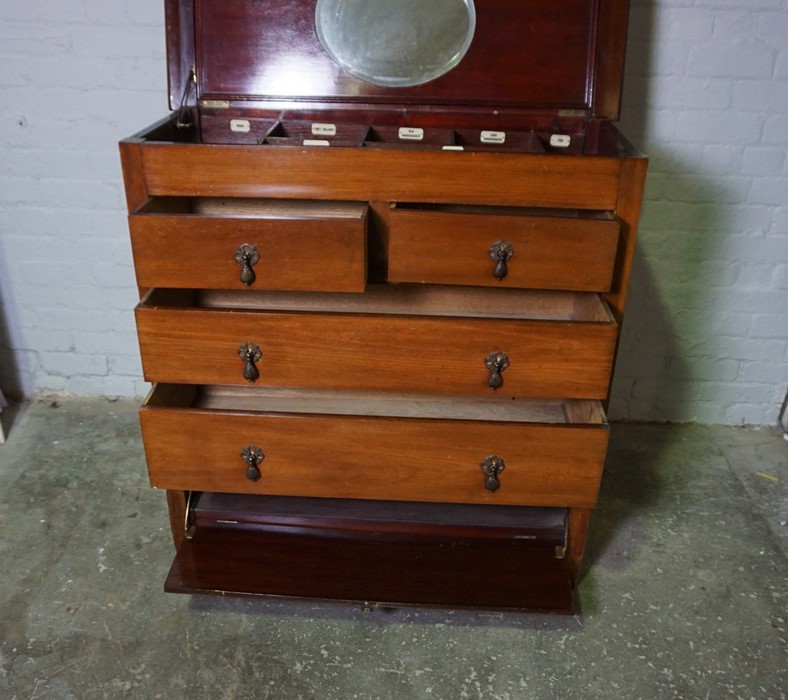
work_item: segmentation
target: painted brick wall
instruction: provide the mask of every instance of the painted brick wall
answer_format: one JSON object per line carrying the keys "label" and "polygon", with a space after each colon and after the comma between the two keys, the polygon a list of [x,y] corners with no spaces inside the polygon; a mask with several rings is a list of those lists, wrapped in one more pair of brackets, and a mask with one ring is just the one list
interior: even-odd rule
{"label": "painted brick wall", "polygon": [[[788,201],[785,152],[788,139],[788,9],[785,0],[634,0],[622,126],[652,159],[634,284],[610,413],[616,418],[774,424],[788,383]],[[161,0],[29,0],[25,2],[0,1],[0,384],[8,391],[64,390],[84,394],[134,395],[144,393],[131,311],[136,299],[115,141],[163,115],[166,111],[163,13]]]}
{"label": "painted brick wall", "polygon": [[629,419],[775,424],[788,384],[788,75],[788,3],[781,0],[633,0],[621,127],[651,158],[636,266],[631,290],[632,308],[626,320],[610,415]]}
{"label": "painted brick wall", "polygon": [[129,242],[124,219],[124,202],[116,141],[166,113],[165,89],[166,79],[162,4],[157,0],[24,0],[0,0],[0,382],[7,391],[30,393],[39,390],[63,390],[83,394],[126,395],[144,393],[131,310],[136,300]]}

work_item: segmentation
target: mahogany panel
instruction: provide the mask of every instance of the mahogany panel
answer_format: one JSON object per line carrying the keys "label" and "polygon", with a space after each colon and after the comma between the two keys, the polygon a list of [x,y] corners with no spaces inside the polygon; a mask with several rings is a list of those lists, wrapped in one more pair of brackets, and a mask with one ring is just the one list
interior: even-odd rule
{"label": "mahogany panel", "polygon": [[[169,213],[149,207],[130,215],[129,224],[138,285],[144,287],[175,287],[217,289],[261,289],[362,292],[366,283],[366,205],[358,205],[355,216],[324,218],[297,217],[292,211],[290,216],[240,216],[230,208],[226,216],[201,215],[187,210],[177,213]],[[243,244],[252,244],[259,253],[259,260],[253,267],[255,280],[247,285],[240,280],[241,267],[236,259],[236,249]]]}
{"label": "mahogany panel", "polygon": [[421,535],[433,537],[461,537],[467,539],[517,539],[526,547],[561,548],[566,544],[568,512],[565,508],[518,506],[499,506],[348,499],[290,497],[202,492],[192,510],[192,521],[197,528],[208,525],[214,527],[265,527],[291,531],[301,530],[345,532],[381,536]]}
{"label": "mahogany panel", "polygon": [[167,592],[277,596],[327,599],[388,605],[419,605],[502,609],[524,609],[569,612],[573,609],[571,577],[565,560],[555,558],[552,550],[528,549],[510,541],[477,543],[460,540],[453,542],[416,537],[387,543],[361,538],[294,535],[274,531],[201,527],[193,539],[182,542],[165,584]]}
{"label": "mahogany panel", "polygon": [[430,104],[451,103],[589,109],[594,74],[587,69],[597,50],[597,0],[528,0],[476,0],[476,30],[470,49],[460,64],[446,75],[419,86],[407,88],[383,88],[358,79],[338,67],[320,46],[314,28],[315,0],[267,2],[240,0],[230,3],[213,0],[196,0],[196,46],[200,98],[212,99],[244,96],[333,101],[356,101]]}
{"label": "mahogany panel", "polygon": [[[511,216],[491,214],[488,209],[479,214],[446,212],[395,208],[389,217],[388,281],[590,291],[605,291],[610,288],[618,240],[619,222],[614,220],[531,216]],[[489,252],[492,244],[501,239],[509,244],[514,254],[507,264],[508,272],[502,280],[492,275],[495,267]]]}
{"label": "mahogany panel", "polygon": [[144,374],[147,381],[247,385],[238,351],[240,345],[251,342],[259,346],[263,356],[257,365],[260,386],[492,395],[485,359],[491,352],[504,351],[511,362],[503,374],[503,385],[497,394],[509,396],[556,396],[570,398],[604,398],[607,394],[617,330],[614,322],[582,322],[329,313],[299,313],[154,307],[143,303],[137,307],[136,317]]}
{"label": "mahogany panel", "polygon": [[[151,485],[158,488],[273,495],[483,504],[594,507],[608,438],[607,424],[555,424],[549,425],[421,418],[403,419],[359,415],[351,416],[277,413],[273,402],[270,414],[181,408],[142,407],[140,417]],[[480,462],[492,454],[504,458],[499,491],[488,492]],[[266,456],[259,465],[260,480],[250,482],[241,452],[246,445],[257,445]]]}
{"label": "mahogany panel", "polygon": [[165,0],[165,14],[167,57],[167,72],[169,92],[169,106],[172,111],[176,111],[182,106],[194,106],[197,100],[196,87],[192,80],[192,70],[195,65],[194,26],[194,0]]}

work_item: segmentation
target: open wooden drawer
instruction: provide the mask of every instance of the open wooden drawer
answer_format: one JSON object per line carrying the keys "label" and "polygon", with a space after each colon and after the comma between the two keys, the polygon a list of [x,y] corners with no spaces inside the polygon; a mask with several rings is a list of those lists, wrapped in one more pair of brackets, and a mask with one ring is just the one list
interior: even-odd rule
{"label": "open wooden drawer", "polygon": [[137,307],[136,316],[144,375],[151,382],[254,385],[304,388],[462,394],[603,399],[607,396],[618,326],[603,300],[597,294],[411,285],[370,285],[365,294],[227,293],[152,290]]}
{"label": "open wooden drawer", "polygon": [[[565,509],[503,506],[484,507],[480,506],[233,495],[198,493],[189,515],[191,538],[182,542],[164,587],[170,592],[292,596],[395,605],[416,604],[570,611],[573,604],[569,563],[564,557],[567,540],[568,514]],[[495,571],[495,585],[491,591],[489,572]]]}
{"label": "open wooden drawer", "polygon": [[368,205],[362,202],[200,197],[152,197],[128,216],[138,285],[144,288],[153,287],[363,292],[366,282],[366,244]]}
{"label": "open wooden drawer", "polygon": [[139,412],[151,485],[170,490],[188,490],[269,495],[592,508],[595,504],[608,440],[608,426],[601,405],[595,401],[545,401],[448,397],[442,395],[370,394],[359,392],[309,391],[161,385],[155,387]]}
{"label": "open wooden drawer", "polygon": [[605,292],[611,288],[619,237],[620,222],[609,212],[583,212],[579,210],[549,210],[495,207],[397,204],[388,217],[388,281],[395,282],[472,285]]}

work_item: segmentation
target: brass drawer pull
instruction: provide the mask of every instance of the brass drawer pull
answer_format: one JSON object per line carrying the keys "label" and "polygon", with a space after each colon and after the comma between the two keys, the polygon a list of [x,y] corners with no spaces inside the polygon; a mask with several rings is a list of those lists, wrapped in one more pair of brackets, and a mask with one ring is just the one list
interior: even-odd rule
{"label": "brass drawer pull", "polygon": [[255,445],[247,445],[242,449],[241,456],[247,466],[246,473],[246,477],[249,481],[256,482],[261,478],[261,473],[258,466],[263,460],[265,456],[262,450]]}
{"label": "brass drawer pull", "polygon": [[496,492],[500,487],[500,483],[498,476],[505,468],[505,464],[503,459],[496,455],[492,455],[485,458],[480,465],[482,470],[487,477],[484,483],[484,488],[490,492]]}
{"label": "brass drawer pull", "polygon": [[485,359],[485,365],[490,373],[487,384],[491,389],[495,390],[503,386],[503,381],[502,372],[508,368],[510,363],[509,357],[504,352],[496,351],[489,354]]}
{"label": "brass drawer pull", "polygon": [[262,359],[262,352],[258,345],[248,342],[241,345],[238,350],[238,354],[240,358],[244,363],[243,374],[244,379],[250,382],[256,381],[259,377],[259,371],[255,364]]}
{"label": "brass drawer pull", "polygon": [[256,276],[253,267],[259,260],[259,252],[252,244],[244,243],[239,246],[236,250],[235,257],[236,261],[241,267],[240,280],[244,285],[248,286],[254,283]]}
{"label": "brass drawer pull", "polygon": [[498,240],[489,248],[489,255],[495,266],[492,274],[498,280],[502,280],[508,276],[508,268],[507,263],[514,255],[514,248],[510,242],[503,240]]}

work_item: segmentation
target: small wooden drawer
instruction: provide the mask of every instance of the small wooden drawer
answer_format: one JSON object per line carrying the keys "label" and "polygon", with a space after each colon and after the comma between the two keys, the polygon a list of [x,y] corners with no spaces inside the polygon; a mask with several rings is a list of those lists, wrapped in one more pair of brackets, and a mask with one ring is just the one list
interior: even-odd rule
{"label": "small wooden drawer", "polygon": [[143,288],[158,287],[214,289],[251,289],[362,292],[366,281],[366,235],[368,208],[367,203],[318,201],[154,197],[130,215],[129,222],[138,285]]}
{"label": "small wooden drawer", "polygon": [[586,398],[603,399],[607,394],[616,340],[616,323],[603,300],[595,294],[409,285],[370,285],[364,295],[334,294],[184,292],[179,290],[152,290],[137,307],[136,315],[144,375],[148,381],[201,384],[228,384],[329,389],[345,389],[487,395]]}
{"label": "small wooden drawer", "polygon": [[597,401],[519,401],[446,398],[438,395],[408,396],[326,392],[157,385],[141,410],[141,423],[151,484],[164,489],[297,496],[461,503],[590,507],[595,505],[608,437],[605,414]]}
{"label": "small wooden drawer", "polygon": [[602,292],[610,290],[619,236],[619,222],[609,214],[539,215],[533,211],[504,210],[485,207],[459,207],[411,208],[398,206],[391,211],[389,218],[389,281],[406,282],[553,289]]}

